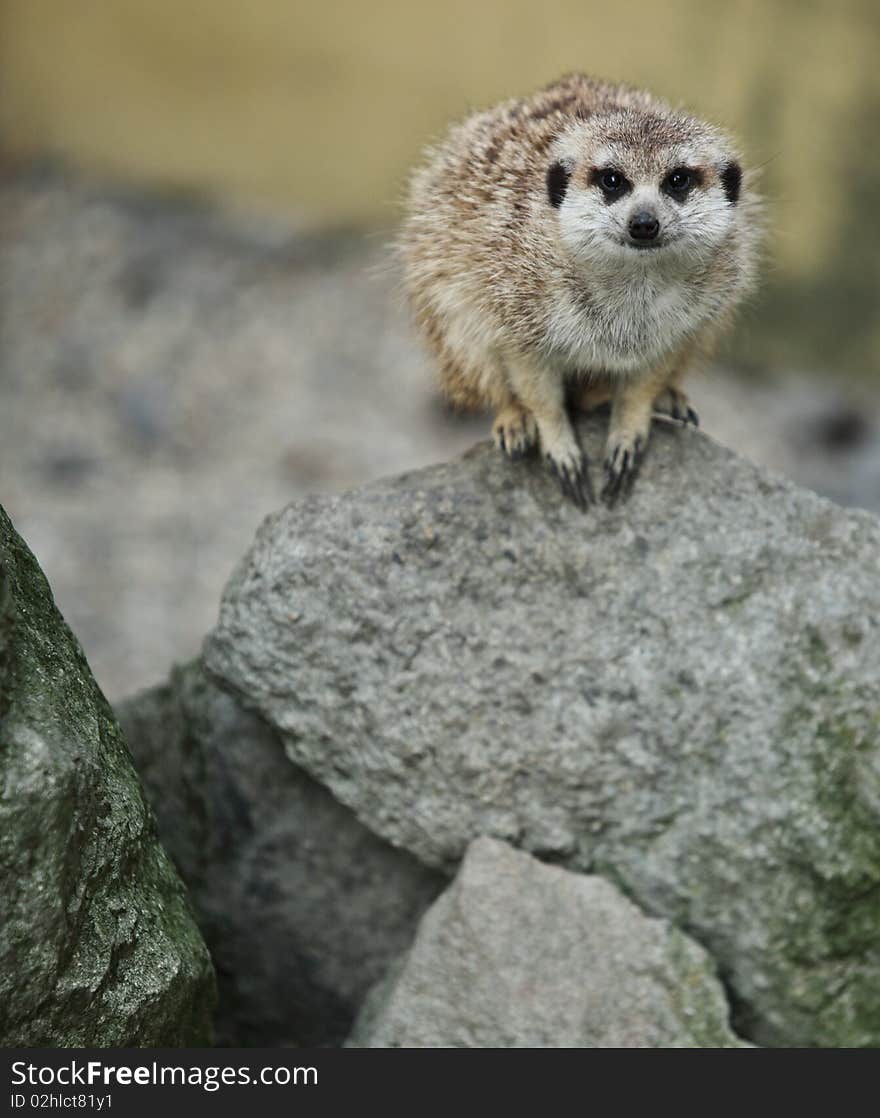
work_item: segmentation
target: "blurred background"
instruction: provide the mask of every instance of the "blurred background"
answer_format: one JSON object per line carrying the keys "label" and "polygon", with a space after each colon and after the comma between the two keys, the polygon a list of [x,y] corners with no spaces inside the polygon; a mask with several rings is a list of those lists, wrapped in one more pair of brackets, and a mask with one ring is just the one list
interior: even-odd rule
{"label": "blurred background", "polygon": [[875,0],[640,0],[627,3],[508,0],[307,4],[294,0],[0,0],[0,500],[35,552],[107,695],[113,699],[165,676],[172,662],[193,655],[214,619],[223,584],[263,516],[303,493],[332,491],[448,457],[486,434],[486,420],[451,417],[435,396],[430,370],[399,304],[388,249],[406,174],[425,144],[467,110],[532,90],[572,68],[644,86],[736,132],[752,166],[760,166],[769,227],[761,287],[712,369],[690,387],[710,435],[842,503],[880,510],[880,7]]}

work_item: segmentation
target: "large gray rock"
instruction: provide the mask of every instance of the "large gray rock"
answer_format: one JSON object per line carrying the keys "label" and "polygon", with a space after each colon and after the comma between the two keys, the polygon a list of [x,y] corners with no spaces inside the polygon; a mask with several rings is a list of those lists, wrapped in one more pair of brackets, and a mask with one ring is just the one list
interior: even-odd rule
{"label": "large gray rock", "polygon": [[117,712],[158,818],[160,835],[190,889],[198,920],[217,966],[220,996],[216,1025],[219,1042],[234,1046],[316,1046],[342,1043],[368,989],[410,942],[421,913],[443,886],[445,878],[370,833],[322,787],[288,761],[278,735],[208,679],[197,662],[175,670],[168,683],[122,703]]}
{"label": "large gray rock", "polygon": [[208,1043],[214,994],[213,973],[207,951],[194,923],[182,885],[160,846],[126,747],[109,706],[92,678],[82,652],[54,605],[51,592],[36,562],[0,508],[0,932],[0,1043],[6,1046],[182,1046]]}
{"label": "large gray rock", "polygon": [[608,1047],[620,1048],[743,1047],[727,1026],[729,1012],[724,993],[705,950],[664,920],[649,918],[605,880],[549,866],[496,840],[482,837],[470,845],[456,879],[424,916],[411,950],[367,1000],[350,1041],[352,1047]]}
{"label": "large gray rock", "polygon": [[[335,498],[309,498],[268,519],[226,589],[218,625],[206,642],[206,667],[280,731],[291,758],[325,784],[375,832],[434,866],[452,868],[473,836],[490,833],[566,866],[607,875],[649,912],[666,916],[711,950],[735,999],[739,1032],[764,1044],[880,1045],[880,523],[871,515],[842,510],[739,459],[700,434],[656,423],[649,455],[629,503],[583,515],[559,497],[546,471],[534,462],[511,467],[485,444],[456,461]],[[597,420],[582,430],[587,448],[598,459],[603,425]]]}

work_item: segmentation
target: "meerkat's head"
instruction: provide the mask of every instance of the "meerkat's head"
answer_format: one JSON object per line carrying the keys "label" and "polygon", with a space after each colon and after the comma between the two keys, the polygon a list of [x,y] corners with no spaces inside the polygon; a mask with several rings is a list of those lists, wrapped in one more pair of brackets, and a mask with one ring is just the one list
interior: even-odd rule
{"label": "meerkat's head", "polygon": [[558,138],[550,152],[545,186],[547,203],[556,213],[561,241],[576,263],[590,269],[639,270],[662,263],[683,269],[709,260],[735,237],[742,184],[741,163],[728,138],[707,123],[676,113],[659,113],[627,107],[576,122]]}

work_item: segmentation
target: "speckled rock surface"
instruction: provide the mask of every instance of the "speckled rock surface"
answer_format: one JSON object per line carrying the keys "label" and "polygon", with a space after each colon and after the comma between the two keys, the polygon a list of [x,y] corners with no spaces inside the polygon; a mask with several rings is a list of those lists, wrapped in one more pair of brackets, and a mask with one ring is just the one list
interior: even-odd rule
{"label": "speckled rock surface", "polygon": [[206,1044],[211,1039],[210,1016],[214,998],[213,970],[177,874],[160,846],[122,735],[77,643],[54,606],[50,590],[36,562],[0,508],[0,882],[0,1042],[5,1046],[50,1047],[178,1046]]}
{"label": "speckled rock surface", "polygon": [[167,684],[134,697],[118,707],[119,718],[158,818],[161,838],[189,887],[199,922],[217,966],[220,997],[216,1022],[217,1042],[235,1047],[320,1046],[341,1044],[368,989],[410,942],[421,913],[445,884],[443,876],[373,835],[304,772],[288,762],[278,735],[211,682],[196,662],[175,670]]}
{"label": "speckled rock surface", "polygon": [[[666,916],[710,950],[733,994],[738,1032],[762,1044],[880,1044],[880,522],[870,514],[844,511],[753,466],[699,434],[656,423],[650,452],[629,504],[582,515],[562,500],[538,464],[508,465],[484,443],[457,461],[334,497],[307,499],[268,519],[226,589],[218,625],[206,642],[205,664],[282,735],[291,758],[323,783],[376,833],[434,866],[453,869],[473,836],[491,834],[560,864],[614,880],[649,913]],[[600,455],[602,423],[594,422],[582,434],[594,460]]]}
{"label": "speckled rock surface", "polygon": [[728,1005],[710,959],[698,945],[662,919],[647,918],[608,881],[549,866],[499,841],[482,837],[470,844],[456,879],[424,916],[411,949],[369,997],[349,1043],[353,1047],[586,1047],[615,1048],[742,1047],[728,1027]]}

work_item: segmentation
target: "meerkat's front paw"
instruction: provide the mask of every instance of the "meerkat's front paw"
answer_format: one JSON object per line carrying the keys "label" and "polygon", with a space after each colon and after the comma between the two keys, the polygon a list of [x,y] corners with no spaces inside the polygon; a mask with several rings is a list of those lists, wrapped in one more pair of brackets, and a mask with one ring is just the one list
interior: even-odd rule
{"label": "meerkat's front paw", "polygon": [[493,426],[493,438],[496,446],[514,461],[523,457],[536,446],[538,439],[538,429],[534,416],[519,405],[512,405],[503,409],[498,415]]}
{"label": "meerkat's front paw", "polygon": [[640,467],[647,443],[647,435],[633,432],[622,432],[609,436],[604,463],[604,483],[601,496],[604,502],[610,506],[620,498],[628,495]]}
{"label": "meerkat's front paw", "polygon": [[564,495],[570,499],[584,511],[593,500],[594,496],[588,470],[588,462],[577,443],[573,434],[569,433],[567,437],[557,439],[551,442],[545,441],[543,447],[545,461],[559,483]]}
{"label": "meerkat's front paw", "polygon": [[699,427],[699,417],[696,411],[692,407],[686,394],[677,388],[667,387],[657,397],[653,403],[653,411],[658,414],[667,416],[684,424]]}

